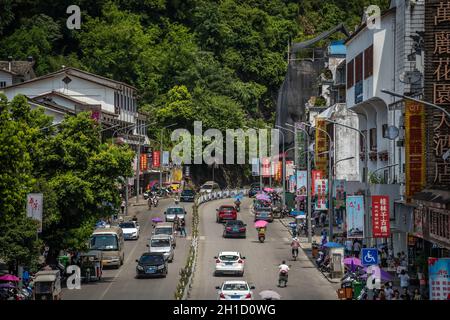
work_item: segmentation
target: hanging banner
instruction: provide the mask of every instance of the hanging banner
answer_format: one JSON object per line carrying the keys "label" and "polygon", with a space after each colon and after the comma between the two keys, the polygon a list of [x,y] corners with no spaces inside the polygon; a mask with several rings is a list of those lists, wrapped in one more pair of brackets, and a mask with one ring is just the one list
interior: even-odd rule
{"label": "hanging banner", "polygon": [[295,175],[294,161],[286,161],[286,179],[289,179],[289,177]]}
{"label": "hanging banner", "polygon": [[270,177],[271,175],[271,162],[269,157],[263,157],[262,160],[262,173],[263,177]]}
{"label": "hanging banner", "polygon": [[291,175],[289,178],[289,192],[291,193],[295,193],[296,189],[296,186],[297,180],[295,175]]}
{"label": "hanging banner", "polygon": [[390,219],[389,200],[389,196],[381,195],[376,195],[371,197],[372,201],[372,218],[373,238],[390,238]]}
{"label": "hanging banner", "polygon": [[160,167],[160,151],[153,151],[153,167]]}
{"label": "hanging banner", "polygon": [[315,181],[315,189],[316,187],[315,193],[318,196],[315,205],[315,210],[327,210],[327,204],[328,184],[328,180],[324,179],[319,179]]}
{"label": "hanging banner", "polygon": [[302,130],[300,129],[305,129],[304,125],[300,123],[296,123],[297,128],[298,128],[297,132],[297,136],[298,146],[300,151],[298,153],[298,168],[301,169],[307,169],[306,152],[302,152],[302,150],[306,150],[307,147],[310,147],[306,145],[306,133]]}
{"label": "hanging banner", "polygon": [[450,258],[435,258],[429,257],[428,260],[429,286],[429,296],[430,300],[450,300],[450,283],[449,279],[450,271]]}
{"label": "hanging banner", "polygon": [[346,206],[347,220],[346,218],[347,226],[347,238],[357,238],[361,239],[364,238],[364,196],[346,196]]}
{"label": "hanging banner", "polygon": [[282,175],[282,161],[278,161],[276,162],[275,163],[275,167],[276,171],[275,178],[276,181],[281,181]]}
{"label": "hanging banner", "polygon": [[328,137],[326,133],[325,133],[327,128],[325,119],[323,119],[316,117],[315,143],[315,161],[317,170],[321,170],[326,177],[328,170],[328,153],[324,153],[328,151]]}
{"label": "hanging banner", "polygon": [[346,181],[344,180],[335,180],[333,186],[334,184],[333,196],[335,199],[335,208],[339,209],[345,207],[345,195]]}
{"label": "hanging banner", "polygon": [[322,179],[323,175],[322,176],[322,171],[318,170],[312,170],[311,173],[312,195],[315,195],[316,188],[315,187],[315,181],[319,180],[317,179]]}
{"label": "hanging banner", "polygon": [[410,100],[405,100],[405,159],[406,193],[407,201],[410,202],[412,196],[416,193],[421,191],[425,185],[426,181],[426,161],[425,157],[426,153],[425,146],[426,146],[425,125],[425,110],[424,105]]}
{"label": "hanging banner", "polygon": [[296,181],[297,189],[297,194],[300,195],[307,195],[307,185],[308,187],[307,178],[307,171],[305,170],[297,170],[296,179],[297,177],[297,183]]}
{"label": "hanging banner", "polygon": [[257,158],[252,158],[252,176],[259,176],[260,174],[260,168],[259,159]]}
{"label": "hanging banner", "polygon": [[42,232],[42,223],[43,201],[43,194],[41,193],[30,193],[28,194],[27,195],[27,217],[28,217],[39,222],[38,232]]}
{"label": "hanging banner", "polygon": [[147,170],[148,168],[148,161],[147,163],[148,158],[146,153],[142,153],[140,156],[140,171],[143,172]]}
{"label": "hanging banner", "polygon": [[169,166],[169,151],[163,151],[162,160],[162,165],[165,166]]}

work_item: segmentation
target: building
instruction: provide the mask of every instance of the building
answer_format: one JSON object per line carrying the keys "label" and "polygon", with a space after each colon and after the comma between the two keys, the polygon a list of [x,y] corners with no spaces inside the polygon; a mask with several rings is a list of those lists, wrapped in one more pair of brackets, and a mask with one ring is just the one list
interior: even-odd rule
{"label": "building", "polygon": [[35,78],[35,74],[33,68],[35,62],[34,62],[32,57],[30,57],[25,61],[14,61],[10,56],[7,61],[0,61],[0,89],[8,86],[26,81]]}

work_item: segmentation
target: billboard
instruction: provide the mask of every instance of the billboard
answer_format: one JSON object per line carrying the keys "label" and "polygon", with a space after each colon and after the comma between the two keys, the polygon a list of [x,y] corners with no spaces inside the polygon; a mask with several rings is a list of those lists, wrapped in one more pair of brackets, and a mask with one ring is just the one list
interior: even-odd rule
{"label": "billboard", "polygon": [[373,238],[386,238],[390,237],[390,223],[389,200],[389,196],[385,195],[376,195],[371,197],[372,199],[372,218]]}
{"label": "billboard", "polygon": [[324,179],[319,179],[315,181],[315,189],[316,187],[315,193],[318,195],[317,200],[315,204],[315,210],[327,210],[327,204],[328,184],[328,180]]}
{"label": "billboard", "polygon": [[28,194],[27,195],[27,217],[28,217],[39,222],[39,225],[38,232],[42,232],[43,204],[43,194],[41,193],[30,193]]}
{"label": "billboard", "polygon": [[328,154],[324,152],[328,152],[328,137],[326,133],[326,127],[327,127],[325,119],[323,119],[316,117],[315,143],[315,158],[316,168],[324,173],[324,175],[327,175],[328,163]]}
{"label": "billboard", "polygon": [[311,187],[312,191],[312,195],[315,195],[316,188],[315,187],[315,181],[319,179],[322,179],[323,176],[322,171],[318,170],[312,170],[311,173],[311,182],[312,186]]}
{"label": "billboard", "polygon": [[162,165],[165,166],[169,166],[169,151],[163,151],[162,160]]}
{"label": "billboard", "polygon": [[260,168],[259,159],[257,158],[252,158],[252,176],[259,176],[260,174]]}
{"label": "billboard", "polygon": [[153,167],[160,167],[160,151],[153,151]]}
{"label": "billboard", "polygon": [[297,194],[302,195],[307,195],[307,184],[308,186],[307,179],[307,171],[305,170],[297,170],[296,178],[297,180],[296,184],[297,186]]}
{"label": "billboard", "polygon": [[450,258],[433,258],[429,257],[428,260],[429,282],[429,294],[430,300],[450,300],[450,283],[449,279],[450,269]]}
{"label": "billboard", "polygon": [[364,196],[346,196],[346,209],[347,217],[346,221],[347,225],[347,238],[357,238],[361,239],[364,238]]}

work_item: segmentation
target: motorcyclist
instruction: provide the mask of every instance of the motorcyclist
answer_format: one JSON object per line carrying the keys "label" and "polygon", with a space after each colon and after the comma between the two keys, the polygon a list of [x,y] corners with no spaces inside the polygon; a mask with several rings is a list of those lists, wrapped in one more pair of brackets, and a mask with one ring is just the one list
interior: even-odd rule
{"label": "motorcyclist", "polygon": [[258,234],[258,238],[259,240],[262,236],[265,240],[266,228],[267,227],[260,227],[258,228],[257,229]]}
{"label": "motorcyclist", "polygon": [[294,237],[291,243],[291,245],[292,253],[293,257],[297,257],[299,252],[300,243],[297,237]]}
{"label": "motorcyclist", "polygon": [[287,266],[286,261],[283,260],[281,264],[278,266],[279,270],[279,281],[281,280],[285,280],[287,282],[288,277],[288,273],[290,269],[288,265]]}
{"label": "motorcyclist", "polygon": [[239,198],[237,198],[234,203],[237,211],[241,210],[240,209],[240,205],[241,203]]}

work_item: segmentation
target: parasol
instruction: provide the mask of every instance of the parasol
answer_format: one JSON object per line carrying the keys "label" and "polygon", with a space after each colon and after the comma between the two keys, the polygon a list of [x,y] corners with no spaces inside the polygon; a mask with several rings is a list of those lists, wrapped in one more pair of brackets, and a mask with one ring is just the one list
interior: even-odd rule
{"label": "parasol", "polygon": [[267,226],[268,222],[263,220],[258,220],[259,221],[256,221],[254,226],[256,227],[254,228],[263,228]]}

